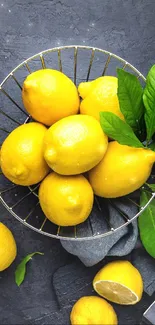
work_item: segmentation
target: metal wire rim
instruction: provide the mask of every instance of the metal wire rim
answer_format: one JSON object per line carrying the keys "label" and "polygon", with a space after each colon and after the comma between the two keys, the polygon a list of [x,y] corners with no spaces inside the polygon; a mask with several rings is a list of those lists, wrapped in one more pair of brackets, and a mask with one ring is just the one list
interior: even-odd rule
{"label": "metal wire rim", "polygon": [[[30,116],[18,104],[9,94],[3,87],[5,85],[9,78],[12,78],[17,86],[22,90],[22,86],[16,77],[15,74],[21,67],[25,67],[28,73],[32,73],[29,64],[31,62],[35,59],[40,59],[42,69],[46,69],[46,62],[44,56],[46,54],[56,52],[58,60],[58,67],[60,71],[63,71],[63,64],[61,56],[62,51],[72,49],[74,52],[74,62],[73,67],[74,75],[73,79],[75,84],[77,83],[77,70],[78,54],[79,50],[86,50],[90,52],[90,56],[87,74],[85,81],[89,80],[91,71],[93,64],[94,58],[96,53],[101,53],[106,56],[106,60],[101,75],[105,75],[110,63],[112,58],[118,60],[122,65],[123,69],[129,68],[136,74],[138,78],[145,82],[146,80],[144,76],[133,66],[125,60],[118,56],[108,51],[93,47],[76,45],[72,45],[68,46],[64,46],[52,48],[41,52],[30,57],[26,60],[21,63],[9,73],[7,77],[4,79],[0,85],[0,90],[17,108],[20,112],[26,116],[26,118],[23,123],[21,123],[17,120],[10,116],[4,111],[0,108],[0,113],[17,125],[29,122]],[[47,220],[45,217],[40,228],[36,228],[27,221],[31,213],[28,214],[26,218],[22,219],[18,214],[13,211],[13,207],[14,208],[32,194],[37,197],[36,190],[39,185],[34,187],[29,187],[29,192],[17,202],[11,206],[8,205],[2,197],[3,194],[9,191],[9,192],[17,186],[13,185],[5,190],[0,190],[0,200],[7,210],[18,220],[23,224],[35,231],[39,233],[50,237],[59,239],[64,240],[74,240],[78,241],[85,240],[92,240],[92,238],[102,238],[106,236],[114,233],[127,226],[133,222],[146,208],[155,197],[155,193],[152,193],[150,199],[146,205],[140,209],[140,210],[135,216],[130,219],[124,215],[125,223],[116,228],[109,224],[110,230],[104,233],[98,234],[93,235],[93,229],[91,236],[83,237],[77,237],[77,229],[78,228],[74,227],[74,236],[61,236],[61,227],[58,226],[55,234],[45,231],[43,229]],[[3,126],[0,130],[7,134],[10,132]],[[38,206],[39,202],[32,208],[33,212],[37,206]],[[138,204],[133,201],[133,203]]]}

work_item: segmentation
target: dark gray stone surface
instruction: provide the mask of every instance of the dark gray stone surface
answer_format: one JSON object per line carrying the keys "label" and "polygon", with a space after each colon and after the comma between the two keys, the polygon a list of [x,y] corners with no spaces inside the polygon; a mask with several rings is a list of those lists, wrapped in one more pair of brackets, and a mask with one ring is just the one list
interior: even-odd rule
{"label": "dark gray stone surface", "polygon": [[[105,260],[90,269],[84,267],[84,266],[79,260],[75,260],[72,264],[59,268],[55,273],[53,278],[53,282],[56,293],[58,297],[58,301],[63,311],[63,308],[67,309],[68,313],[70,312],[74,304],[81,296],[85,296],[96,295],[93,289],[92,285],[92,281],[95,275],[105,263],[111,261],[111,258],[106,258]],[[118,316],[119,325],[130,324],[140,324],[143,312],[145,311],[155,298],[155,295],[149,298],[144,292],[143,298],[137,305],[133,306],[121,306],[114,304],[112,304]],[[127,259],[130,260],[130,256],[127,256]]]}
{"label": "dark gray stone surface", "polygon": [[[81,0],[39,0],[35,1],[27,0],[0,0],[0,81],[18,64],[28,57],[42,50],[55,46],[71,44],[82,44],[100,47],[111,51],[123,57],[139,69],[142,73],[146,74],[147,70],[154,62],[155,44],[154,39],[155,21],[154,16],[155,8],[155,4],[154,0],[130,0],[126,1],[122,0],[89,0],[85,1]],[[60,302],[58,303],[52,283],[52,275],[60,267],[76,260],[76,258],[68,255],[63,249],[58,241],[49,239],[37,234],[26,228],[18,222],[1,207],[0,220],[6,223],[13,232],[17,241],[18,249],[18,256],[15,263],[6,271],[0,274],[0,324],[68,324],[68,317],[70,306],[63,304],[63,310],[60,312]],[[14,271],[21,258],[27,254],[36,250],[45,251],[45,256],[36,256],[29,265],[26,279],[23,285],[18,289],[14,282]],[[135,307],[122,307],[118,312],[122,323],[135,324],[139,324],[143,310],[146,308],[153,299],[145,296],[139,306]],[[61,279],[61,295],[64,295],[64,285],[67,286],[70,279],[74,282],[72,268],[67,266],[62,270],[65,277]],[[82,295],[87,293],[85,287],[80,291],[77,280],[76,288]],[[92,276],[93,269],[87,269],[82,266],[86,272]],[[81,274],[77,267],[76,274]],[[74,290],[72,294],[74,297]]]}

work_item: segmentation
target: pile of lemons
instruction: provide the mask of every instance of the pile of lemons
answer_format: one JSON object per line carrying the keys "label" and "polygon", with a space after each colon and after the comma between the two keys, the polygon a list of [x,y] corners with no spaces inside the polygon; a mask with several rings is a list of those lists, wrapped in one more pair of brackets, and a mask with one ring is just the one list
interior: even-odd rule
{"label": "pile of lemons", "polygon": [[[155,153],[150,150],[133,148],[121,145],[115,141],[109,142],[100,125],[99,116],[99,111],[111,111],[120,117],[124,119],[119,107],[117,92],[118,81],[116,77],[107,76],[101,77],[91,82],[81,83],[77,89],[73,82],[61,72],[49,68],[31,73],[25,80],[23,84],[22,97],[25,108],[35,121],[20,126],[11,132],[2,145],[0,159],[1,169],[5,176],[14,183],[25,186],[29,186],[41,182],[39,189],[39,199],[42,210],[50,221],[60,226],[72,226],[84,222],[88,217],[92,209],[95,194],[102,197],[111,198],[125,195],[139,188],[148,178],[155,159]],[[80,104],[80,97],[83,99]]]}
{"label": "pile of lemons", "polygon": [[[7,178],[14,183],[24,186],[30,186],[41,182],[39,189],[39,199],[41,207],[48,219],[59,226],[70,226],[80,224],[87,219],[92,209],[95,194],[102,197],[111,198],[125,195],[139,188],[149,176],[155,159],[155,153],[150,150],[133,148],[121,145],[115,141],[109,142],[101,127],[99,120],[99,111],[110,111],[124,119],[119,107],[117,92],[118,80],[114,77],[101,77],[91,82],[81,83],[77,89],[71,80],[61,72],[50,69],[44,69],[32,73],[24,81],[22,92],[22,97],[25,108],[35,121],[20,126],[11,132],[2,145],[1,149],[0,162],[2,171]],[[74,305],[70,316],[72,325],[79,324],[109,324],[113,325],[118,323],[117,316],[113,308],[105,299],[115,303],[126,305],[135,304],[141,299],[143,290],[143,283],[140,273],[129,261],[116,261],[108,264],[98,272],[93,281],[94,290],[102,297],[93,296],[80,298]],[[0,272],[9,267],[16,257],[17,249],[13,235],[6,226],[0,223]]]}

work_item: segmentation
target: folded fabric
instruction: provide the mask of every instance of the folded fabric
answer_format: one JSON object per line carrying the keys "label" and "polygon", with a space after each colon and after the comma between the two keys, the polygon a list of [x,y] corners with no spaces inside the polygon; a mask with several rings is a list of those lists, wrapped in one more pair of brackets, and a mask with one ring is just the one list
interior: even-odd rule
{"label": "folded fabric", "polygon": [[[121,228],[115,232],[115,231],[110,235],[104,237],[98,238],[92,237],[92,240],[75,241],[65,240],[61,241],[62,246],[70,253],[79,257],[79,258],[85,265],[89,267],[94,265],[101,261],[105,256],[124,256],[130,253],[134,248],[136,244],[138,235],[137,220],[125,227]],[[93,210],[90,216],[91,221],[94,228],[98,230],[97,234],[104,233],[108,231],[107,219],[109,224],[115,229],[127,221],[123,219],[127,216],[131,219],[138,211],[137,206],[126,198],[122,200],[113,200],[114,206],[110,203],[106,204],[102,199],[100,202],[100,209],[98,209],[97,205],[94,205]]]}

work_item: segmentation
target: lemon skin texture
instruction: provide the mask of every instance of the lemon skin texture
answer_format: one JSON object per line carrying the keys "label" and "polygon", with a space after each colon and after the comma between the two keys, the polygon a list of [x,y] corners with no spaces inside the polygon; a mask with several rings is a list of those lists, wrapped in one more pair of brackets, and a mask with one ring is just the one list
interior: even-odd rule
{"label": "lemon skin texture", "polygon": [[85,172],[89,170],[99,163],[103,157],[107,149],[108,143],[108,138],[103,132],[99,122],[94,118],[90,116],[82,115],[73,115],[65,118],[59,121],[49,128],[45,136],[44,141],[44,157],[51,169],[60,174],[65,175],[71,175],[80,174]]}
{"label": "lemon skin texture", "polygon": [[43,181],[40,186],[39,191],[39,199],[41,207],[44,213],[49,220],[55,224],[59,226],[73,226],[81,223],[85,221],[88,217],[92,209],[94,198],[93,191],[87,179],[83,175],[67,176],[63,176],[52,172]]}
{"label": "lemon skin texture", "polygon": [[57,121],[62,118],[70,115],[77,114],[79,110],[79,98],[77,89],[73,82],[65,75],[61,72],[56,70],[50,69],[42,69],[44,70],[39,70],[32,73],[26,78],[23,84],[22,97],[24,105],[27,111],[35,120],[40,122],[48,126],[50,126]]}
{"label": "lemon skin texture", "polygon": [[140,188],[147,180],[151,173],[152,166],[155,160],[155,152],[148,149],[139,148],[135,148],[123,145],[120,145],[118,142],[114,141],[109,143],[107,151],[101,162],[90,171],[89,172],[89,180],[95,194],[102,197],[109,198],[115,198],[123,196],[128,194]]}

